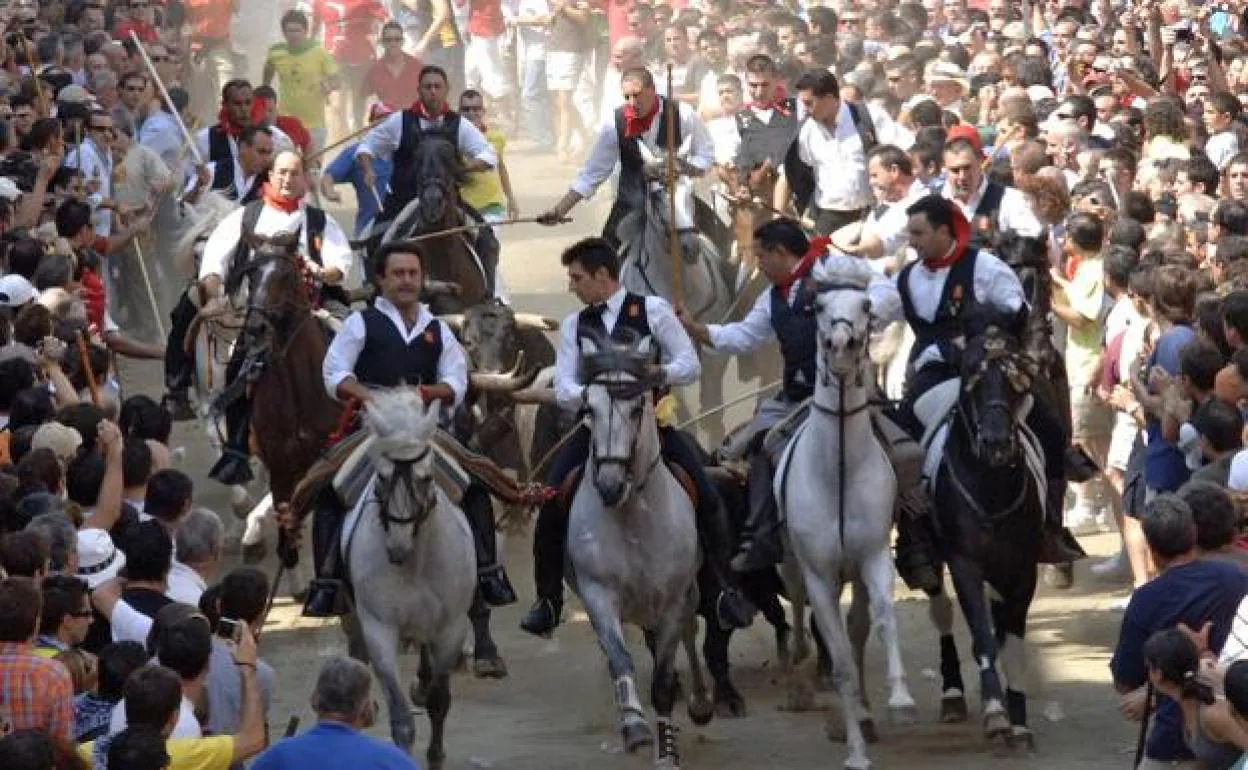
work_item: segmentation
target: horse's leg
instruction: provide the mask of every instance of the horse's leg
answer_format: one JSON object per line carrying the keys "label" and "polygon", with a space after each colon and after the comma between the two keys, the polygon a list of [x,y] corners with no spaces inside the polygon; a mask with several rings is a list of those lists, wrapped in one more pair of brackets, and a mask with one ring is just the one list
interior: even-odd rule
{"label": "horse's leg", "polygon": [[362,630],[357,613],[351,613],[343,618],[341,622],[341,628],[347,639],[349,656],[367,665],[371,663]]}
{"label": "horse's leg", "polygon": [[[862,723],[870,718],[862,708],[852,651],[840,610],[840,597],[843,586],[835,575],[828,580],[803,564],[810,605],[827,642],[833,663],[834,674],[843,714],[844,737],[849,751],[844,766],[849,770],[866,770],[871,766],[866,754],[866,742]],[[835,712],[830,712],[826,729],[830,740],[839,740],[841,734],[833,722]]]}
{"label": "horse's leg", "polygon": [[409,696],[414,706],[425,708],[427,704],[430,689],[433,676],[430,650],[427,645],[421,645],[419,649],[419,660],[416,679],[412,684],[409,690]]}
{"label": "horse's leg", "polygon": [[[851,583],[852,597],[847,617],[847,633],[853,653],[853,657],[857,673],[859,690],[864,711],[870,713],[871,709],[865,678],[865,648],[871,631],[871,608],[868,591],[861,575]],[[868,742],[874,742],[873,736],[867,735]]]}
{"label": "horse's leg", "polygon": [[616,704],[619,712],[619,722],[626,752],[631,753],[644,746],[653,745],[654,736],[646,720],[636,686],[634,665],[626,644],[618,611],[618,602],[613,594],[603,587],[586,580],[579,583],[582,602],[607,660],[610,674],[613,680]]}
{"label": "horse's leg", "polygon": [[273,506],[273,498],[272,493],[268,493],[246,516],[246,523],[241,543],[243,547],[244,562],[248,564],[257,563],[265,557],[264,523]]}
{"label": "horse's leg", "polygon": [[[710,355],[702,358],[703,370],[700,381],[699,408],[703,413],[722,404],[724,399],[724,378],[726,374],[728,358],[724,356]],[[702,420],[702,434],[710,447],[718,446],[722,441],[725,434],[724,412],[720,412]]]}
{"label": "horse's leg", "polygon": [[954,608],[952,601],[942,588],[933,593],[929,593],[929,616],[939,635],[940,657],[940,669],[942,680],[942,692],[940,706],[940,720],[944,723],[958,723],[966,721],[968,714],[964,683],[960,671],[960,661],[953,632]]}
{"label": "horse's leg", "polygon": [[473,672],[476,677],[502,679],[508,675],[508,670],[491,635],[490,624],[491,610],[481,597],[480,589],[474,593],[473,603],[468,613],[474,636]]}
{"label": "horse's leg", "polygon": [[681,643],[684,649],[690,670],[691,691],[687,700],[687,711],[694,724],[703,725],[709,723],[715,714],[715,703],[710,700],[706,679],[697,645],[697,632],[698,628],[697,615],[693,613],[681,637]]}
{"label": "horse's leg", "polygon": [[741,717],[745,715],[745,706],[743,698],[731,680],[728,652],[733,630],[722,628],[717,622],[707,620],[703,645],[703,653],[713,684],[713,698],[717,716],[731,718]]}
{"label": "horse's leg", "polygon": [[860,577],[862,582],[854,587],[856,595],[860,584],[869,593],[872,623],[877,628],[886,652],[890,694],[888,704],[891,718],[894,723],[907,725],[912,724],[917,720],[916,704],[907,686],[893,599],[894,574],[890,550],[885,546],[866,558],[863,563]]}
{"label": "horse's leg", "polygon": [[[675,666],[677,650],[683,638],[691,642],[689,629],[695,626],[693,620],[693,605],[689,603],[687,612],[677,607],[670,607],[663,620],[651,638],[654,663],[651,693],[651,701],[656,713],[656,728],[657,748],[654,765],[657,770],[671,770],[679,767],[679,760],[676,731],[672,721],[672,714],[677,694],[677,680]],[[701,684],[701,698],[706,699],[704,680]],[[700,673],[690,675],[695,677],[695,694]],[[693,718],[693,698],[690,702],[690,714]]]}
{"label": "horse's leg", "polygon": [[819,691],[831,691],[835,689],[833,678],[835,674],[833,662],[824,637],[818,624],[816,616],[812,613],[809,620],[809,630],[814,643],[816,655],[815,686]]}
{"label": "horse's leg", "polygon": [[989,740],[1008,735],[1010,728],[1003,703],[1004,697],[999,676],[996,669],[997,643],[993,632],[988,604],[985,595],[983,573],[979,565],[961,554],[954,554],[949,561],[949,566],[958,598],[972,635],[972,652],[980,670],[983,727],[985,735]]}
{"label": "horse's leg", "polygon": [[740,582],[743,593],[760,612],[775,631],[777,654],[781,662],[785,661],[791,653],[790,648],[792,630],[780,600],[782,585],[775,568],[768,569],[746,574],[741,576]]}
{"label": "horse's leg", "polygon": [[409,754],[415,739],[416,729],[415,720],[411,713],[410,703],[400,684],[398,672],[397,655],[399,632],[397,628],[389,628],[379,619],[358,608],[360,625],[368,653],[386,696],[392,739],[395,744]]}
{"label": "horse's leg", "polygon": [[426,754],[427,764],[430,770],[440,770],[445,760],[444,735],[445,724],[451,705],[450,674],[462,653],[463,633],[458,623],[450,623],[442,631],[439,637],[426,646],[430,664],[430,681],[425,705],[431,726],[430,738]]}
{"label": "horse's leg", "polygon": [[807,591],[796,559],[789,548],[790,555],[781,566],[784,583],[788,591],[793,614],[792,627],[793,644],[791,656],[782,655],[780,663],[788,681],[786,709],[795,712],[811,710],[814,706],[814,692],[810,682],[800,674],[801,663],[810,656],[810,642],[807,635],[805,614],[807,599]]}
{"label": "horse's leg", "polygon": [[1023,570],[1020,584],[1000,599],[991,603],[999,650],[1006,681],[1006,705],[1011,727],[1009,742],[1012,747],[1029,751],[1034,748],[1034,736],[1028,725],[1025,689],[1027,677],[1027,656],[1025,642],[1026,619],[1036,586],[1036,570]]}

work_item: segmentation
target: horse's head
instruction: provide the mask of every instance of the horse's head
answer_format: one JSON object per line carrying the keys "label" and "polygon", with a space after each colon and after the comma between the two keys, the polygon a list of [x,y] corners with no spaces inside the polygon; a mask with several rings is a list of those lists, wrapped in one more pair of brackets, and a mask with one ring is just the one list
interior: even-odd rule
{"label": "horse's head", "polygon": [[997,234],[993,244],[993,251],[1017,273],[1023,285],[1029,304],[1035,306],[1038,300],[1046,304],[1048,300],[1049,272],[1050,266],[1047,237],[1024,236],[1012,231],[1005,231]]}
{"label": "horse's head", "polygon": [[1015,464],[1019,455],[1017,422],[1023,418],[1024,404],[1031,387],[1031,366],[1020,353],[1020,340],[1007,330],[1009,321],[990,310],[971,319],[961,360],[962,389],[958,408],[970,435],[974,437],[974,451],[979,461],[993,469]]}
{"label": "horse's head", "polygon": [[370,449],[370,456],[377,474],[375,487],[380,520],[384,531],[388,558],[395,565],[402,564],[411,556],[420,526],[436,508],[438,497],[433,475],[432,439],[438,425],[440,411],[438,402],[426,405],[416,389],[398,388],[376,393],[366,412],[366,425],[376,439]]}
{"label": "horse's head", "polygon": [[873,277],[872,269],[860,258],[832,256],[815,266],[811,278],[802,285],[798,306],[800,310],[816,313],[819,341],[819,371],[824,384],[829,386],[832,377],[842,378],[848,375],[861,373],[869,342],[872,309],[867,290]]}
{"label": "horse's head", "polygon": [[300,232],[289,233],[285,232],[269,237],[252,234],[243,236],[253,252],[246,263],[234,266],[226,280],[225,289],[227,296],[233,296],[246,281],[248,288],[247,332],[251,335],[272,334],[298,312],[310,309],[311,299],[307,290],[303,270],[303,261],[298,252],[301,236]]}
{"label": "horse's head", "polygon": [[444,227],[454,219],[458,204],[458,189],[467,177],[456,145],[442,137],[426,136],[417,144],[413,157],[415,177],[418,181],[417,199],[412,232],[419,233]]}
{"label": "horse's head", "polygon": [[586,384],[585,399],[591,422],[591,470],[594,483],[603,502],[609,506],[616,506],[626,499],[631,490],[639,443],[649,422],[649,430],[654,432],[650,391],[655,385],[649,368],[653,361],[652,342],[649,336],[633,344],[618,344],[608,340],[596,340],[588,337],[582,339],[582,375]]}

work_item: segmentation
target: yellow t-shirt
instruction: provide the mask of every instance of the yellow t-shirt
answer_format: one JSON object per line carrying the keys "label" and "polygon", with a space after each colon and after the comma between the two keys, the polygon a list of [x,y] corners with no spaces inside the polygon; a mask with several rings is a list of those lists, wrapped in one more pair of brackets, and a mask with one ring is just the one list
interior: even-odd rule
{"label": "yellow t-shirt", "polygon": [[[497,166],[489,171],[472,172],[467,175],[467,180],[461,188],[461,198],[480,212],[492,207],[505,207],[506,200]],[[506,142],[505,136],[498,130],[488,129],[485,136],[495,150],[500,165],[503,161],[503,155]]]}
{"label": "yellow t-shirt", "polygon": [[1068,376],[1071,387],[1081,387],[1090,384],[1095,377],[1103,346],[1103,327],[1096,322],[1100,316],[1105,297],[1102,259],[1089,257],[1080,263],[1072,280],[1064,292],[1073,311],[1093,322],[1080,329],[1068,325],[1068,338],[1065,355]]}
{"label": "yellow t-shirt", "polygon": [[[234,736],[214,736],[202,738],[171,738],[166,741],[166,750],[170,758],[169,770],[229,770],[233,757],[235,741]],[[78,753],[88,766],[92,766],[95,741],[78,745]]]}
{"label": "yellow t-shirt", "polygon": [[286,43],[271,46],[266,62],[277,74],[280,112],[298,118],[309,130],[325,128],[325,110],[327,99],[320,86],[324,80],[337,74],[337,66],[330,54],[321,45],[312,45],[298,54],[291,52]]}

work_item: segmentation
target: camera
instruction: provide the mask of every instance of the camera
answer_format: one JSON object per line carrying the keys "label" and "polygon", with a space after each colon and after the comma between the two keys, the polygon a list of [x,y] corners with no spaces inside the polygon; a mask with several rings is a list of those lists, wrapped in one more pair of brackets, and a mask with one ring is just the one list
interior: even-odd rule
{"label": "camera", "polygon": [[237,644],[241,641],[242,635],[243,625],[242,621],[223,617],[219,619],[216,628],[217,635],[222,638]]}

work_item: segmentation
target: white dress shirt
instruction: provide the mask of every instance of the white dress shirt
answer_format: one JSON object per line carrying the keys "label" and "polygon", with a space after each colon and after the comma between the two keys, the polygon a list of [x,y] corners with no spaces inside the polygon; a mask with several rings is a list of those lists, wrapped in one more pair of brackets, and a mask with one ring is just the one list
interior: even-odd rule
{"label": "white dress shirt", "polygon": [[[973,279],[973,290],[977,304],[992,306],[1003,311],[1017,311],[1024,306],[1026,299],[1022,284],[1013,269],[988,251],[980,250],[977,255]],[[904,288],[899,284],[906,273],[899,273],[896,279],[899,291],[908,290],[916,315],[929,322],[935,318],[951,266],[933,270],[920,262],[908,271],[908,283]],[[936,345],[931,345],[919,353],[913,368],[917,371],[927,364],[944,360]],[[905,320],[899,305],[894,316],[882,320]],[[877,312],[877,316],[883,317],[883,313]]]}
{"label": "white dress shirt", "polygon": [[165,595],[177,602],[198,607],[200,598],[207,588],[204,578],[191,568],[175,558],[172,562],[166,581],[166,588]]}
{"label": "white dress shirt", "polygon": [[873,102],[868,102],[867,108],[876,132],[876,137],[879,144],[890,144],[896,146],[905,151],[909,150],[915,142],[915,134],[900,123],[892,118],[884,108]]}
{"label": "white dress shirt", "polygon": [[[240,239],[243,217],[246,211],[245,207],[231,212],[212,232],[204,246],[199,275],[200,281],[212,274],[224,279]],[[305,225],[305,204],[301,204],[295,212],[287,213],[265,205],[256,223],[255,234],[268,237],[281,233],[301,232],[301,255],[308,256],[308,234]],[[344,279],[352,274],[354,255],[346,235],[333,218],[327,216],[325,229],[321,241],[321,258],[324,269],[336,268],[342,272]]]}
{"label": "white dress shirt", "polygon": [[[771,288],[761,293],[745,317],[740,321],[727,324],[709,324],[707,328],[712,346],[716,352],[733,355],[753,352],[776,338],[771,316]],[[895,283],[881,275],[874,275],[866,290],[872,304],[872,312],[876,317],[891,318],[899,312],[900,302]],[[800,282],[795,282],[788,290],[786,300],[791,308],[799,292]],[[838,253],[834,259],[859,259]]]}
{"label": "white dress shirt", "polygon": [[[695,347],[675,315],[670,303],[658,297],[648,296],[644,298],[648,323],[654,339],[660,347],[665,384],[677,386],[689,385],[697,381],[701,373],[701,365]],[[577,411],[583,405],[585,388],[579,377],[581,351],[577,333],[580,312],[565,317],[560,328],[560,340],[553,382],[556,399],[559,406],[566,410]],[[607,301],[601,317],[608,334],[614,330],[627,292],[622,286]]]}
{"label": "white dress shirt", "polygon": [[815,119],[806,119],[799,130],[797,141],[799,158],[813,169],[816,186],[812,203],[820,209],[838,211],[853,211],[867,207],[872,202],[872,193],[868,182],[866,153],[860,134],[847,105],[841,101],[835,128],[831,131]]}
{"label": "white dress shirt", "polygon": [[741,142],[736,122],[736,118],[732,115],[726,115],[712,119],[706,123],[708,134],[711,139],[713,147],[714,163],[721,165],[730,165],[734,163]]}
{"label": "white dress shirt", "polygon": [[93,211],[96,235],[107,238],[111,233],[111,211],[98,207],[101,202],[112,197],[113,162],[110,153],[101,150],[89,136],[67,153],[65,163],[66,167],[78,169],[82,174],[86,183],[97,182],[99,186],[97,191],[89,196]]}
{"label": "white dress shirt", "polygon": [[[384,160],[391,160],[398,148],[402,137],[403,111],[399,111],[388,116],[368,132],[357,150],[357,155],[366,155]],[[498,166],[498,157],[493,147],[486,138],[468,119],[460,117],[457,137],[457,143],[460,153],[473,159],[487,164],[492,168]],[[420,116],[419,120],[422,129],[427,131],[440,125],[442,118],[435,122]]]}
{"label": "white dress shirt", "polygon": [[[216,161],[210,160],[209,128],[203,128],[195,136],[196,146],[205,164],[209,169],[211,173],[215,174]],[[287,151],[297,151],[294,142],[286,134],[274,125],[265,126],[272,136],[274,147],[274,156],[279,153]],[[233,137],[227,137],[234,164],[234,174],[233,178],[235,181],[244,179],[244,173],[239,162],[239,152],[237,140]]]}
{"label": "white dress shirt", "polygon": [[[324,385],[331,398],[337,398],[337,388],[346,378],[354,376],[357,361],[367,342],[366,327],[362,312],[357,311],[347,318],[341,330],[336,334],[324,358],[322,372]],[[439,326],[442,345],[442,352],[437,365],[438,382],[449,386],[453,392],[455,405],[462,403],[468,388],[468,371],[466,355],[448,325],[443,321]],[[405,342],[409,344],[435,319],[424,304],[420,305],[415,324],[409,329],[396,307],[384,297],[377,297],[374,308],[384,314],[401,334]]]}
{"label": "white dress shirt", "polygon": [[[1045,229],[1032,210],[1023,193],[1015,188],[1006,187],[997,214],[997,230],[1001,232],[1012,231],[1025,237],[1040,237]],[[979,189],[970,201],[964,202],[954,197],[952,189],[947,181],[941,195],[953,201],[959,206],[969,222],[974,223],[975,212],[988,186],[988,180],[986,175],[981,182]]]}
{"label": "white dress shirt", "polygon": [[908,220],[907,209],[920,199],[932,193],[928,187],[916,178],[912,182],[904,197],[895,202],[889,203],[882,214],[873,209],[863,226],[862,234],[863,238],[873,235],[879,239],[883,247],[882,258],[870,260],[873,268],[881,271],[892,262],[899,267],[908,249]]}

